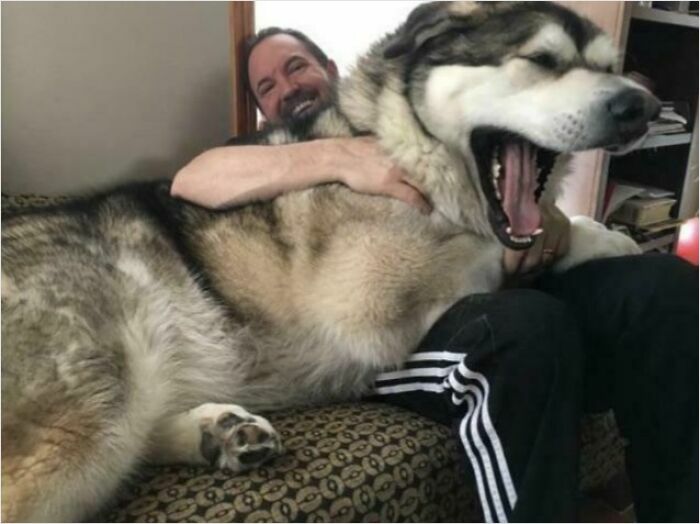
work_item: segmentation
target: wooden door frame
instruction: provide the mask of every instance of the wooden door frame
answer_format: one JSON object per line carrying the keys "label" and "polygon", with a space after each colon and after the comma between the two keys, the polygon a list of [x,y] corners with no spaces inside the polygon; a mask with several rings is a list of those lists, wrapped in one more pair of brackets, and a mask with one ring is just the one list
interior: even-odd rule
{"label": "wooden door frame", "polygon": [[244,57],[245,41],[255,33],[255,6],[253,1],[230,1],[229,6],[230,63],[231,106],[230,127],[232,136],[238,136],[251,133],[256,130],[257,121],[256,104],[244,82],[245,77],[241,68]]}

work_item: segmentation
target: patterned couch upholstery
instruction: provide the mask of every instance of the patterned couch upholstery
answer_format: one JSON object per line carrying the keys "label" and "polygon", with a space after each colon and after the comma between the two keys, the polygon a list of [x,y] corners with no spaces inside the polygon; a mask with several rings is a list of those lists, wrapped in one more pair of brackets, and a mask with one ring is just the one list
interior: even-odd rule
{"label": "patterned couch upholstery", "polygon": [[[282,436],[287,452],[256,471],[235,475],[229,472],[203,467],[174,466],[166,467],[144,467],[128,484],[110,506],[91,520],[99,522],[456,522],[479,522],[482,518],[475,492],[469,485],[469,474],[461,458],[459,441],[453,437],[449,428],[400,408],[383,404],[363,402],[275,413],[269,417]],[[582,423],[582,452],[580,483],[583,490],[602,485],[612,478],[623,465],[622,444],[610,415],[587,416]]]}
{"label": "patterned couch upholstery", "polygon": [[[460,444],[447,427],[400,408],[379,403],[360,402],[272,413],[268,416],[281,435],[286,453],[253,472],[238,474],[206,467],[177,466],[159,467],[144,466],[124,485],[122,490],[102,512],[88,520],[99,522],[329,522],[405,522],[479,522],[482,517],[475,491],[469,484],[470,474],[460,452]],[[582,420],[580,482],[582,491],[604,485],[620,471],[623,465],[623,445],[611,413],[586,417]],[[40,205],[53,201],[43,197],[2,197],[3,214],[23,205]]]}

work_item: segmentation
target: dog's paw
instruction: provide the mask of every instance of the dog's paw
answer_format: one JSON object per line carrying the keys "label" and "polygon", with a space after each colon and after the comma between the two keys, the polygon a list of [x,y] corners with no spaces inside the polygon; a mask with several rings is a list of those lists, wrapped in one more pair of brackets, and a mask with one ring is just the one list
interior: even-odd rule
{"label": "dog's paw", "polygon": [[592,259],[604,258],[627,255],[641,254],[641,250],[634,240],[619,232],[609,230],[603,225],[586,216],[576,216],[571,219],[571,234],[569,251],[565,256],[558,260],[554,267],[555,272],[561,272]]}
{"label": "dog's paw", "polygon": [[281,453],[283,449],[279,435],[265,418],[251,414],[241,407],[233,404],[204,404],[191,411],[199,426],[201,434],[199,450],[203,458],[211,465],[237,472],[248,470],[257,467],[269,459]]}

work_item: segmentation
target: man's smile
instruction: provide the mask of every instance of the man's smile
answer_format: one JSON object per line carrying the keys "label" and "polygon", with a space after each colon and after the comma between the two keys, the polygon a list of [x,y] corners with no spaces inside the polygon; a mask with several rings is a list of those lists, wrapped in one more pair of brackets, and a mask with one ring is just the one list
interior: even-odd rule
{"label": "man's smile", "polygon": [[299,116],[307,111],[312,108],[315,104],[315,99],[311,100],[307,100],[300,103],[293,108],[291,114],[295,117]]}

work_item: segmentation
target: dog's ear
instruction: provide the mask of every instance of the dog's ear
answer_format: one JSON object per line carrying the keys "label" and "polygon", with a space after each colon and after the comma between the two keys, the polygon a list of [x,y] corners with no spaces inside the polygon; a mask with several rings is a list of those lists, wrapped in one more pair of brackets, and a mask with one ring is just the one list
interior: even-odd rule
{"label": "dog's ear", "polygon": [[443,2],[436,1],[420,5],[411,12],[405,22],[390,39],[384,50],[384,58],[392,59],[414,51],[421,47],[424,43],[445,31],[450,26],[450,17]]}
{"label": "dog's ear", "polygon": [[474,15],[481,7],[478,2],[446,2],[436,1],[420,5],[411,12],[407,20],[389,40],[384,50],[384,58],[391,59],[413,52],[419,49],[427,42],[433,38],[448,31],[453,28],[462,26],[466,18]]}

